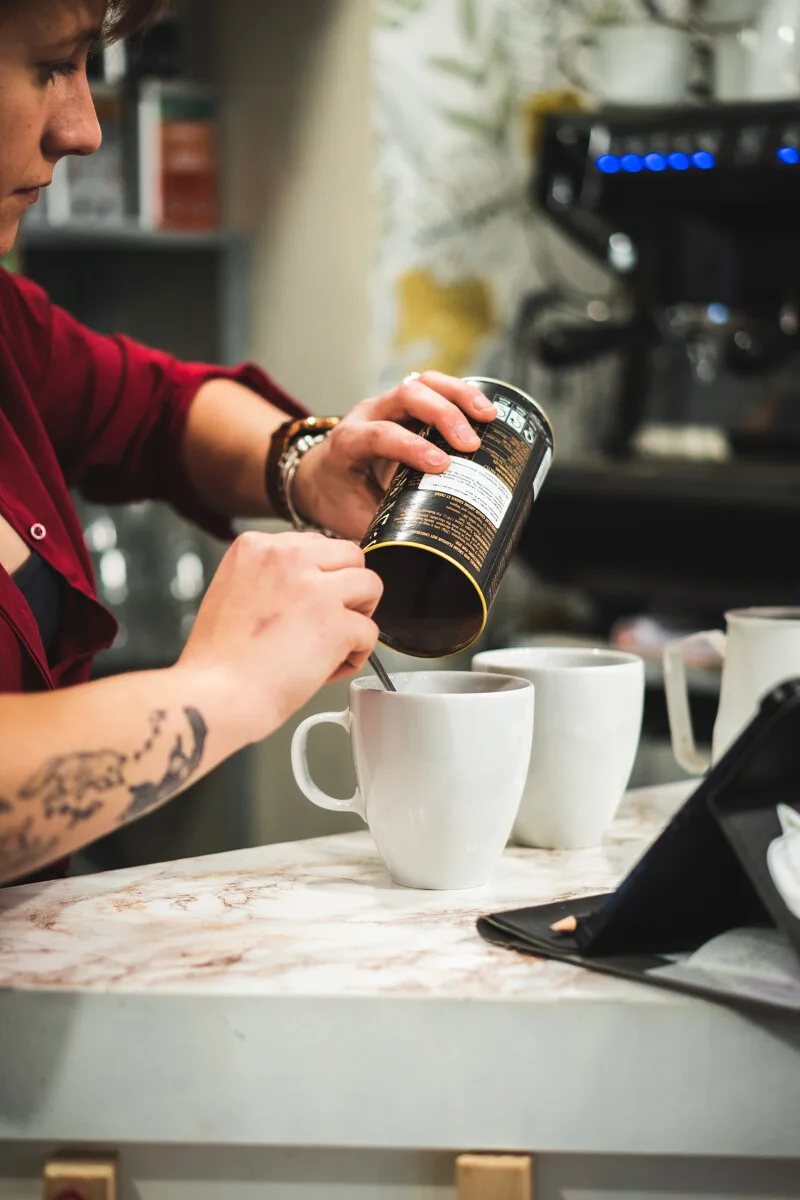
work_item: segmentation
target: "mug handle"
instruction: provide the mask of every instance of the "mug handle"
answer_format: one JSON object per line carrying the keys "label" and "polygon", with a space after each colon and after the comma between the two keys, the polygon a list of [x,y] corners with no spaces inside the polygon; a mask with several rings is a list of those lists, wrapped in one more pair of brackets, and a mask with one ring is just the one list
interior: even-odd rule
{"label": "mug handle", "polygon": [[699,632],[667,644],[664,649],[663,658],[665,688],[670,730],[673,752],[678,764],[691,774],[703,774],[711,765],[710,757],[703,755],[697,750],[692,723],[686,678],[685,650],[692,645],[702,643],[709,644],[724,661],[726,648],[726,636],[721,630]]}
{"label": "mug handle", "polygon": [[597,44],[593,36],[585,34],[580,34],[568,38],[560,44],[558,56],[558,68],[568,81],[581,90],[591,93],[595,93],[596,87],[589,75],[582,72],[578,60],[578,56],[582,50],[594,50]]}
{"label": "mug handle", "polygon": [[330,712],[314,715],[304,720],[297,728],[293,736],[291,746],[291,763],[296,783],[308,800],[322,808],[338,812],[354,812],[366,820],[365,810],[361,793],[358,787],[350,799],[341,799],[329,796],[316,785],[311,776],[307,754],[307,744],[310,731],[317,725],[328,723],[340,726],[349,733],[351,725],[351,715],[349,710],[337,713]]}

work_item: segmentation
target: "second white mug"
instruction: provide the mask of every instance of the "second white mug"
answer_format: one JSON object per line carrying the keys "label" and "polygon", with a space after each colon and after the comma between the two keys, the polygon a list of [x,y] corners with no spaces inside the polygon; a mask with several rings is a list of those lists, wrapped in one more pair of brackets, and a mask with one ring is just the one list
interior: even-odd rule
{"label": "second white mug", "polygon": [[598,845],[614,816],[628,784],[640,739],[644,696],[644,662],[637,655],[598,649],[523,647],[479,653],[472,661],[473,670],[515,675],[534,683],[536,714],[530,768],[513,834],[515,841],[530,846],[559,849],[574,849]]}

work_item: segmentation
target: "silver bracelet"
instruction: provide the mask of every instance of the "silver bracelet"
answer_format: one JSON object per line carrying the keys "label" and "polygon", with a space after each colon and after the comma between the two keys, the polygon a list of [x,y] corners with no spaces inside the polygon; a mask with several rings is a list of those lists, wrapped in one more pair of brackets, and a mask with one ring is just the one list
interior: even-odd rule
{"label": "silver bracelet", "polygon": [[279,467],[282,489],[294,529],[298,531],[315,531],[330,537],[336,537],[334,533],[304,519],[299,513],[294,503],[292,493],[294,480],[301,461],[309,451],[326,440],[328,432],[323,433],[309,433],[292,443],[280,463]]}

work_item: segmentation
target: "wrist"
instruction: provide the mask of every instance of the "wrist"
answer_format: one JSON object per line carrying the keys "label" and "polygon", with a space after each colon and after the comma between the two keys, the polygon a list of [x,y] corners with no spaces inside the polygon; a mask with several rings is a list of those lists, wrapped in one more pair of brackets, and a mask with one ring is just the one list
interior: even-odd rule
{"label": "wrist", "polygon": [[202,661],[195,657],[190,641],[176,664],[165,671],[167,689],[182,698],[181,703],[190,704],[200,711],[207,726],[210,757],[216,762],[222,761],[262,736],[254,728],[254,714],[259,710],[238,672],[230,664]]}
{"label": "wrist", "polygon": [[338,422],[339,418],[311,417],[285,422],[274,431],[265,466],[265,488],[273,514],[300,529],[305,528],[312,514],[298,504],[295,495],[295,481],[301,462],[310,451],[323,441]]}
{"label": "wrist", "polygon": [[267,683],[264,673],[253,671],[251,662],[213,663],[197,663],[184,653],[184,657],[168,671],[174,675],[182,695],[188,697],[186,703],[197,707],[203,716],[208,730],[209,761],[216,765],[243,749],[274,734],[300,705],[293,699],[293,674],[284,674],[285,666],[277,655],[273,661],[274,670],[267,673]]}
{"label": "wrist", "polygon": [[284,469],[284,486],[293,528],[299,531],[310,530],[327,533],[321,519],[318,482],[320,463],[324,460],[326,435],[318,435],[303,442],[294,450],[289,452]]}

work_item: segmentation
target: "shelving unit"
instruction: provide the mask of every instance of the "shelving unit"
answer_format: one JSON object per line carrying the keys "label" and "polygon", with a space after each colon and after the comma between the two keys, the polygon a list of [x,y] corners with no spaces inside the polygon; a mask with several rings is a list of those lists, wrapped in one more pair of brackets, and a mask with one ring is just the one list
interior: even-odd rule
{"label": "shelving unit", "polygon": [[800,466],[774,464],[736,463],[722,465],[593,461],[555,466],[522,539],[522,552],[548,580],[585,589],[607,613],[609,621],[636,611],[690,612],[717,624],[724,609],[754,605],[796,605],[800,576],[797,524],[800,513]]}
{"label": "shelving unit", "polygon": [[[231,364],[247,358],[250,344],[248,238],[229,229],[181,233],[149,231],[132,222],[122,226],[35,226],[23,231],[22,247],[26,274],[43,285],[53,299],[100,332],[121,332],[187,359]],[[166,256],[171,259],[169,273],[162,270]]]}
{"label": "shelving unit", "polygon": [[548,479],[547,496],[582,496],[593,499],[618,498],[653,503],[688,502],[725,509],[732,505],[752,510],[761,508],[800,512],[800,464],[735,461],[720,463],[636,459],[615,460],[594,456],[555,466]]}
{"label": "shelving unit", "polygon": [[102,248],[107,249],[161,249],[167,251],[186,251],[227,249],[241,241],[241,236],[230,230],[223,229],[195,232],[176,232],[144,229],[134,221],[119,225],[84,225],[80,224],[50,225],[33,225],[24,232],[24,244],[30,250],[58,250]]}

